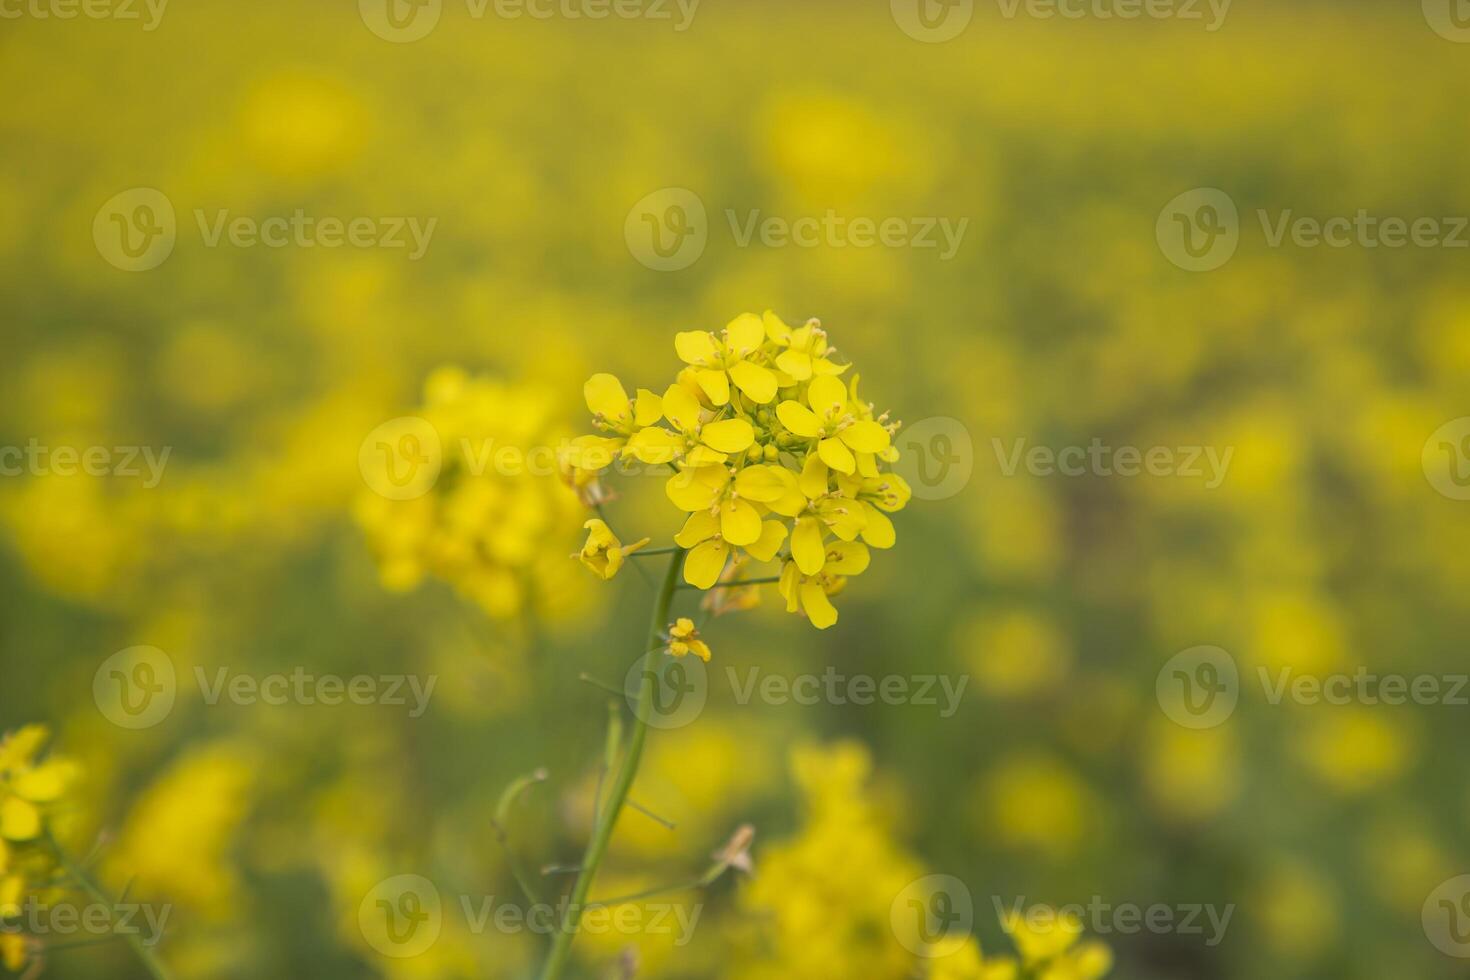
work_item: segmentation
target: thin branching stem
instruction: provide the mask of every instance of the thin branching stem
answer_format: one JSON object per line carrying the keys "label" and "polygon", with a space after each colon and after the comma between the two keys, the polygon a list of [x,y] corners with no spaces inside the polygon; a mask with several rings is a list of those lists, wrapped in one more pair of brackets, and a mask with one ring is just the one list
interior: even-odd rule
{"label": "thin branching stem", "polygon": [[653,710],[654,682],[653,675],[659,648],[654,645],[667,624],[676,586],[683,549],[677,549],[672,555],[654,604],[642,665],[640,691],[629,738],[619,771],[606,804],[595,825],[581,864],[583,869],[573,886],[566,914],[554,936],[552,946],[540,975],[541,980],[558,980],[563,973],[595,875],[608,849],[616,823],[623,810],[636,777],[648,731],[648,715]]}

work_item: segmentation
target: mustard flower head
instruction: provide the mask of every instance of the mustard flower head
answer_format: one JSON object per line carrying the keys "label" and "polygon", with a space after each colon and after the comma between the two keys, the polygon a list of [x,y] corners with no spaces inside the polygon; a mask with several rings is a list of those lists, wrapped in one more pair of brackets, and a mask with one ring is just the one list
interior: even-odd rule
{"label": "mustard flower head", "polygon": [[578,556],[582,563],[604,580],[611,579],[622,567],[625,557],[647,545],[650,539],[646,537],[629,545],[623,545],[605,522],[599,519],[592,519],[585,522],[584,526],[589,532],[587,540]]}
{"label": "mustard flower head", "polygon": [[584,385],[584,396],[598,433],[574,439],[567,463],[584,485],[620,460],[667,468],[666,496],[686,517],[673,542],[687,552],[682,571],[685,582],[699,589],[739,586],[726,569],[746,563],[779,563],[778,582],[788,611],[805,615],[818,629],[833,625],[839,615],[830,598],[869,566],[870,550],[892,548],[896,535],[889,514],[902,509],[911,497],[910,488],[890,467],[899,455],[892,438],[899,425],[859,397],[858,376],[839,361],[817,319],[793,329],[772,311],[760,316],[742,313],[718,333],[691,330],[675,335],[675,353],[685,365],[661,394],[642,387],[633,395],[611,374],[596,374]]}
{"label": "mustard flower head", "polygon": [[691,653],[708,663],[711,658],[711,650],[699,633],[693,621],[686,617],[680,617],[668,629],[669,643],[667,649],[670,654],[676,657],[682,657]]}
{"label": "mustard flower head", "polygon": [[[432,373],[426,381],[423,401],[412,414],[431,426],[437,437],[439,472],[426,492],[410,499],[390,499],[377,492],[364,492],[357,501],[356,517],[376,558],[382,585],[396,591],[410,591],[428,577],[444,580],[494,618],[509,618],[550,603],[575,601],[576,583],[564,560],[543,548],[545,541],[574,532],[583,511],[558,483],[556,447],[562,437],[554,397],[535,385],[511,384],[448,366]],[[585,501],[601,502],[594,474],[567,475]]]}

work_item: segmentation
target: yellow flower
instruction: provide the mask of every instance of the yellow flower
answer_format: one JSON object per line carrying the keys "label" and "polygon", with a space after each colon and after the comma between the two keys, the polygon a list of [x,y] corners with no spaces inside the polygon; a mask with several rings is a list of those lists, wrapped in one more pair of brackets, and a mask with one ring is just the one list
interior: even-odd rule
{"label": "yellow flower", "polygon": [[663,415],[663,401],[652,391],[639,388],[636,399],[630,399],[618,378],[608,373],[593,374],[584,385],[584,399],[596,427],[614,434],[606,437],[582,436],[574,440],[567,460],[577,469],[594,472],[607,468],[618,456],[619,452],[641,428],[655,424]]}
{"label": "yellow flower", "polygon": [[[16,917],[27,894],[48,888],[56,873],[56,856],[47,842],[49,811],[65,797],[80,772],[75,762],[55,754],[43,760],[39,756],[49,736],[46,727],[30,724],[0,739],[0,917]],[[19,972],[29,960],[37,942],[13,929],[0,930],[0,962],[7,970]]]}
{"label": "yellow flower", "polygon": [[783,401],[777,405],[777,417],[790,433],[804,439],[816,439],[819,458],[830,468],[844,474],[852,474],[857,471],[858,459],[854,452],[871,456],[886,450],[890,444],[890,433],[874,420],[860,418],[849,406],[847,389],[838,378],[828,375],[812,378],[806,394],[806,406],[794,398]]}
{"label": "yellow flower", "polygon": [[1056,911],[1046,906],[1036,906],[1024,912],[1010,911],[1002,915],[1002,925],[1013,941],[1028,972],[1043,980],[1098,980],[1112,969],[1112,953],[1106,946],[1096,941],[1079,942],[1084,927],[1076,915]]}
{"label": "yellow flower", "polygon": [[767,336],[776,346],[784,349],[775,358],[776,367],[793,381],[804,381],[816,375],[839,375],[848,369],[848,365],[837,365],[825,356],[833,351],[826,343],[826,334],[817,318],[810,319],[801,327],[793,329],[771,311],[765,311],[763,322]]}
{"label": "yellow flower", "polygon": [[731,321],[718,338],[706,331],[687,331],[676,334],[675,347],[680,359],[694,368],[694,379],[715,406],[722,406],[730,402],[730,388],[732,384],[757,404],[767,404],[777,395],[777,375],[756,361],[767,335],[761,318],[747,312]]}
{"label": "yellow flower", "polygon": [[41,836],[43,829],[43,807],[58,802],[77,776],[77,766],[68,759],[56,757],[37,763],[36,757],[48,736],[44,726],[33,725],[24,727],[0,743],[0,839],[16,842],[31,841]]}
{"label": "yellow flower", "polygon": [[[435,370],[425,382],[423,402],[412,414],[426,421],[439,436],[441,469],[423,494],[409,499],[392,499],[367,490],[356,500],[355,515],[376,558],[383,587],[400,591],[414,589],[429,575],[444,580],[493,618],[509,618],[533,609],[549,618],[574,605],[584,597],[580,576],[561,556],[544,549],[545,542],[572,535],[587,515],[582,506],[608,499],[596,470],[614,461],[618,450],[602,447],[603,436],[586,436],[557,452],[566,442],[556,409],[558,397],[536,385],[511,385],[488,376],[472,376],[455,367]],[[588,400],[597,401],[596,385]],[[635,410],[626,408],[633,425]],[[613,412],[619,425],[627,421]]]}
{"label": "yellow flower", "polygon": [[669,641],[667,652],[676,657],[682,657],[692,653],[707,663],[711,658],[710,648],[700,635],[692,620],[686,617],[680,617],[668,629]]}
{"label": "yellow flower", "polygon": [[589,530],[589,535],[578,557],[587,567],[604,580],[611,579],[622,567],[625,557],[647,545],[651,539],[646,537],[629,545],[624,546],[604,521],[594,518],[585,522],[584,527]]}
{"label": "yellow flower", "polygon": [[[836,623],[839,614],[828,598],[839,593],[845,588],[848,576],[859,574],[867,568],[869,561],[869,551],[862,543],[837,541],[824,546],[819,543],[818,574],[805,574],[798,561],[788,561],[783,567],[778,589],[786,600],[788,612],[804,614],[817,629],[825,629]],[[793,556],[798,551],[793,538]]]}
{"label": "yellow flower", "polygon": [[30,943],[26,938],[16,933],[7,932],[0,935],[0,963],[9,971],[19,973],[29,959]]}
{"label": "yellow flower", "polygon": [[656,427],[641,428],[629,441],[627,451],[645,463],[662,465],[682,459],[689,466],[699,467],[726,462],[730,454],[745,452],[753,443],[755,436],[751,423],[745,418],[718,419],[712,410],[705,409],[696,397],[678,383],[669,386],[661,401],[663,417],[676,427],[676,432]]}
{"label": "yellow flower", "polygon": [[896,534],[888,514],[904,508],[912,494],[906,482],[885,466],[899,459],[891,438],[898,425],[858,398],[856,374],[848,386],[839,377],[849,366],[833,363],[825,333],[815,319],[794,330],[769,311],[763,319],[747,313],[732,320],[718,336],[708,331],[683,331],[675,337],[676,352],[686,364],[660,398],[644,388],[634,400],[611,374],[594,375],[584,392],[595,423],[606,435],[584,436],[572,444],[582,469],[603,468],[618,454],[675,470],[665,483],[666,497],[688,515],[673,541],[687,551],[682,570],[684,582],[703,590],[739,580],[723,575],[732,562],[784,560],[781,589],[790,611],[802,613],[821,629],[838,618],[829,597],[840,592],[849,576],[862,573],[870,559],[869,548],[892,548]]}

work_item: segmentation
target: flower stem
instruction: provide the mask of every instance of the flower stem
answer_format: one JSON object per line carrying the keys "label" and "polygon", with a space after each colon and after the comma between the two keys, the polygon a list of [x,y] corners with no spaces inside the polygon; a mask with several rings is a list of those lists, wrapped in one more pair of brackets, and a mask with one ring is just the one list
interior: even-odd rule
{"label": "flower stem", "polygon": [[[87,895],[94,902],[110,909],[115,907],[114,902],[90,876],[78,865],[73,863],[57,842],[48,833],[47,838],[63,870]],[[153,948],[144,941],[140,932],[129,932],[123,936],[153,980],[171,980],[171,975],[156,954]]]}
{"label": "flower stem", "polygon": [[573,886],[566,914],[554,936],[552,946],[540,975],[541,980],[558,980],[566,964],[574,938],[598,868],[609,846],[615,826],[627,800],[636,777],[648,731],[647,719],[652,706],[654,684],[653,669],[661,650],[658,640],[669,621],[669,612],[677,584],[683,549],[679,548],[673,552],[653,608],[643,660],[639,696],[632,728],[623,762],[606,804],[595,825],[581,864],[582,870]]}

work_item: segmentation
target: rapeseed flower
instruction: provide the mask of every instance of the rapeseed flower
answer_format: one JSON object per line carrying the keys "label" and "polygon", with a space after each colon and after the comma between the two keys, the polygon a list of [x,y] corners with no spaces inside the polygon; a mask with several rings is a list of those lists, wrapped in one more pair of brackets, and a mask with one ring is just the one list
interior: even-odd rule
{"label": "rapeseed flower", "polygon": [[604,580],[611,579],[621,568],[627,556],[646,546],[650,540],[648,536],[625,546],[602,519],[590,519],[583,525],[589,532],[588,538],[578,556],[582,563]]}
{"label": "rapeseed flower", "polygon": [[687,516],[672,542],[686,552],[681,573],[686,584],[702,590],[739,588],[745,577],[727,572],[754,563],[780,562],[780,572],[759,581],[778,582],[788,610],[824,629],[836,623],[839,614],[830,599],[870,565],[870,548],[891,548],[897,538],[889,514],[904,508],[912,494],[905,480],[889,468],[899,457],[892,438],[899,425],[858,397],[858,376],[845,384],[841,378],[851,365],[836,362],[825,332],[815,318],[794,330],[773,313],[739,315],[720,332],[684,331],[675,336],[675,352],[685,365],[660,397],[647,388],[630,398],[620,380],[609,374],[595,374],[583,388],[598,433],[572,440],[570,482],[580,490],[618,458],[673,470],[664,485],[667,498]]}
{"label": "rapeseed flower", "polygon": [[680,617],[669,628],[669,643],[667,649],[672,656],[681,657],[692,654],[707,662],[712,658],[709,646],[702,638],[693,621],[686,617]]}
{"label": "rapeseed flower", "polygon": [[439,472],[426,492],[410,499],[393,499],[371,490],[359,496],[355,514],[376,557],[383,586],[400,592],[414,589],[427,577],[442,578],[493,618],[509,618],[532,611],[546,613],[547,603],[570,601],[577,591],[564,562],[544,550],[543,542],[573,530],[582,516],[576,500],[564,492],[559,481],[571,482],[582,501],[596,505],[607,499],[593,466],[575,466],[567,477],[568,456],[611,461],[622,440],[646,415],[647,401],[639,411],[612,376],[588,383],[586,395],[598,424],[614,434],[565,448],[553,397],[539,387],[506,383],[486,376],[472,376],[456,367],[434,371],[425,383],[424,401],[412,414],[427,423],[438,437]]}

